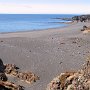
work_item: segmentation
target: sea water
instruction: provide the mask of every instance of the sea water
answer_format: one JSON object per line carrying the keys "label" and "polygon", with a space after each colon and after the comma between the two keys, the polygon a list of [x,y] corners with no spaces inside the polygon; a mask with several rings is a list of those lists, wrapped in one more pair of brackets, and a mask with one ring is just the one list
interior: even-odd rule
{"label": "sea water", "polygon": [[62,22],[69,22],[61,19],[56,19],[59,18],[70,18],[75,15],[65,14],[0,14],[0,30],[1,34],[3,32],[11,32],[24,31],[39,30],[43,30],[51,28],[55,28],[62,27],[66,26],[66,24]]}

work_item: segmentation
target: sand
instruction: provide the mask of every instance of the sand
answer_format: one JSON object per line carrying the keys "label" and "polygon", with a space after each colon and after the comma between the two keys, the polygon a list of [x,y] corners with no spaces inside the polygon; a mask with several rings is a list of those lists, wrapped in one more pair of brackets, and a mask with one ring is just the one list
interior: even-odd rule
{"label": "sand", "polygon": [[47,85],[51,80],[62,72],[76,70],[80,69],[85,61],[85,60],[90,53],[90,35],[89,33],[85,34],[81,32],[83,25],[85,25],[89,26],[90,22],[85,23],[78,22],[80,23],[77,23],[71,24],[66,27],[60,28],[43,30],[27,32],[6,33],[1,33],[0,36],[0,57],[3,61],[5,63],[9,63],[16,64],[19,68],[20,66],[21,71],[32,71],[32,72],[40,77],[40,80],[32,84],[31,85],[21,81],[19,81],[15,78],[10,77],[9,80],[18,84],[25,86],[25,90],[45,90],[47,86]]}

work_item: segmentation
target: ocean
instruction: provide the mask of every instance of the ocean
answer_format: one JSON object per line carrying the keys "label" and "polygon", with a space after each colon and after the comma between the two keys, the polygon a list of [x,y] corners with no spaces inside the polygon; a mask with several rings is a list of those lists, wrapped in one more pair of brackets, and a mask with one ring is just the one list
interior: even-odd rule
{"label": "ocean", "polygon": [[0,14],[0,33],[9,32],[25,31],[40,30],[48,29],[51,28],[55,28],[67,26],[67,24],[61,22],[69,22],[64,20],[58,19],[54,19],[57,18],[69,18],[75,15],[65,14]]}

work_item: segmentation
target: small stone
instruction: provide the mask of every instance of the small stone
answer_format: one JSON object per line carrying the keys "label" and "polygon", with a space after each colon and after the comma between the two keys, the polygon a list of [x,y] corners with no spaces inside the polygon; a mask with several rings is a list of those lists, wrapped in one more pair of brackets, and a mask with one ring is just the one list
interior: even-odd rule
{"label": "small stone", "polygon": [[66,44],[62,42],[62,43],[59,44]]}
{"label": "small stone", "polygon": [[2,39],[0,42],[3,42]]}
{"label": "small stone", "polygon": [[32,50],[28,51],[31,52],[31,51]]}
{"label": "small stone", "polygon": [[88,50],[86,53],[90,53]]}
{"label": "small stone", "polygon": [[59,64],[62,64],[64,62],[59,62]]}
{"label": "small stone", "polygon": [[78,54],[81,54],[79,51]]}
{"label": "small stone", "polygon": [[80,47],[82,46],[77,46]]}
{"label": "small stone", "polygon": [[74,43],[78,43],[75,41],[71,42]]}

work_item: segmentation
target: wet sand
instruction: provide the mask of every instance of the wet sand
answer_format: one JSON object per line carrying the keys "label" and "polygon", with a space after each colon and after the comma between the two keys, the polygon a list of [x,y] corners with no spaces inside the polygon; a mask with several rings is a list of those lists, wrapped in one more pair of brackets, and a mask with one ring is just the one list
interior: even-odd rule
{"label": "wet sand", "polygon": [[38,31],[26,32],[22,32],[10,33],[0,34],[0,58],[2,59],[4,63],[9,63],[16,64],[19,68],[20,66],[21,71],[31,71],[40,77],[40,80],[32,84],[31,85],[21,81],[19,81],[15,78],[11,78],[11,77],[8,79],[18,84],[25,86],[25,90],[45,90],[47,85],[51,80],[62,72],[76,70],[78,70],[82,65],[85,61],[85,60],[90,53],[90,34],[84,34],[80,31],[84,25],[85,25],[89,26],[90,22],[84,23],[84,22],[82,23],[75,23],[70,25],[66,27],[53,29]]}

